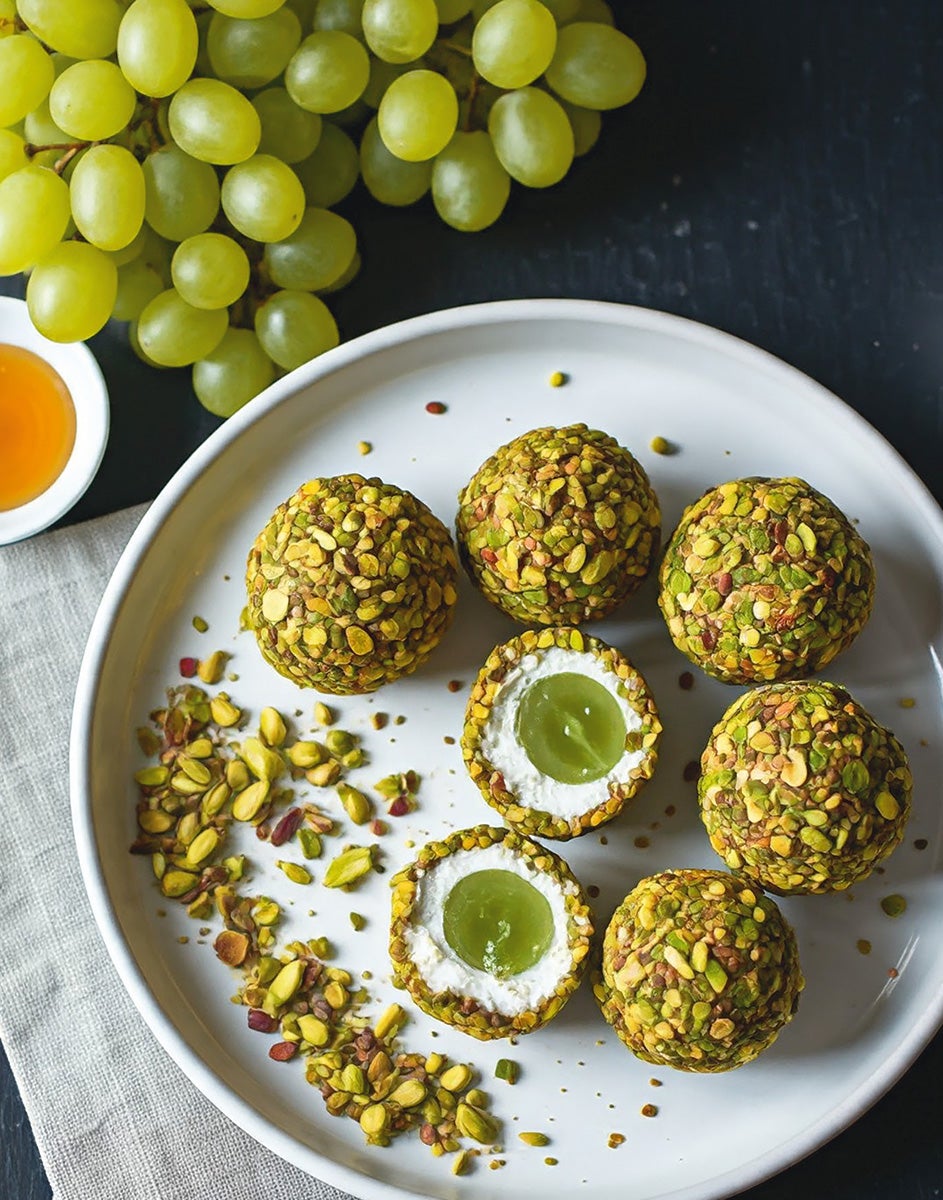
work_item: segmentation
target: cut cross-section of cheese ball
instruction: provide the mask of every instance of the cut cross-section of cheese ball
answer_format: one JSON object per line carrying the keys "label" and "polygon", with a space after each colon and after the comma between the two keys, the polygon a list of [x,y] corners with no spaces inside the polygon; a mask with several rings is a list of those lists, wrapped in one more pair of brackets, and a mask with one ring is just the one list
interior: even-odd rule
{"label": "cut cross-section of cheese ball", "polygon": [[654,565],[660,534],[660,506],[645,471],[632,454],[608,434],[579,425],[534,429],[498,449],[477,471],[460,493],[456,527],[460,554],[468,572],[487,599],[511,617],[525,624],[573,625],[608,614],[636,590]]}
{"label": "cut cross-section of cheese ball", "polygon": [[911,806],[912,778],[905,752],[897,739],[840,687],[824,681],[794,681],[752,689],[733,703],[716,726],[701,759],[701,775],[698,786],[702,818],[713,846],[728,866],[756,880],[762,887],[781,894],[841,891],[869,874],[901,841]]}
{"label": "cut cross-section of cheese ball", "polygon": [[426,505],[412,494],[375,478],[344,475],[310,480],[279,506],[255,541],[247,560],[247,619],[264,657],[278,672],[302,686],[333,694],[367,693],[417,669],[432,652],[452,620],[456,598],[457,558],[448,530]]}
{"label": "cut cross-section of cheese ball", "polygon": [[495,648],[481,670],[468,700],[462,747],[467,770],[489,804],[517,831],[533,836],[568,839],[594,829],[616,816],[654,772],[662,727],[653,698],[641,674],[615,649],[577,629],[561,628],[527,632]]}
{"label": "cut cross-section of cheese ball", "polygon": [[688,1071],[717,1072],[744,1065],[765,1050],[795,1013],[803,983],[794,933],[774,902],[757,889],[727,873],[698,869],[671,870],[641,880],[617,908],[604,935],[601,973],[593,983],[603,1014],[629,1049],[644,1061]]}
{"label": "cut cross-section of cheese ball", "polygon": [[591,913],[582,888],[561,857],[510,830],[480,825],[423,846],[414,860],[393,878],[390,953],[395,976],[424,1012],[480,1039],[502,1038],[532,1031],[553,1019],[579,985],[593,930]]}
{"label": "cut cross-section of cheese ball", "polygon": [[807,676],[821,669],[852,642],[870,617],[874,591],[874,569],[868,545],[833,502],[801,479],[750,477],[725,483],[713,488],[686,509],[667,546],[660,570],[659,603],[677,649],[710,675],[729,683],[752,683]]}

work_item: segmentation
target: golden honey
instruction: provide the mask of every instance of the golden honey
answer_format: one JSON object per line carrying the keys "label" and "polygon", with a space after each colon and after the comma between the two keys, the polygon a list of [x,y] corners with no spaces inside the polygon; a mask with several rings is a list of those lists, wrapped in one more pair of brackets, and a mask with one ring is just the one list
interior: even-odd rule
{"label": "golden honey", "polygon": [[68,388],[55,370],[39,356],[21,347],[0,343],[0,511],[10,510],[25,504],[44,493],[61,474],[70,456],[75,440],[75,410]]}

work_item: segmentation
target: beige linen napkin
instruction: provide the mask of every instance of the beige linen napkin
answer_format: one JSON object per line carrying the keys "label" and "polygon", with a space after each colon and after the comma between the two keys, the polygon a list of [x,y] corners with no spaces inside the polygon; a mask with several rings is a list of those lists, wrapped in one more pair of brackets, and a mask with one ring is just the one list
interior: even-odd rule
{"label": "beige linen napkin", "polygon": [[113,566],[144,512],[146,505],[0,549],[0,939],[0,1034],[23,1097],[56,1200],[298,1200],[343,1200],[343,1194],[293,1168],[253,1141],[203,1098],[158,1044],[137,1013],[111,965],[88,905],[73,843],[69,808],[68,745],[73,693],[88,631]]}

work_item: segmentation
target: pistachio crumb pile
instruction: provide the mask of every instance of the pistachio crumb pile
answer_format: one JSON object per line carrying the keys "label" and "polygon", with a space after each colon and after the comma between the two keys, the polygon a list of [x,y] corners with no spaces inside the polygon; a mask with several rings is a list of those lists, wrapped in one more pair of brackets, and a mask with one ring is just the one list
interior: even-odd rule
{"label": "pistachio crumb pile", "polygon": [[[279,1037],[267,1050],[272,1061],[304,1060],[306,1079],[321,1092],[328,1113],[357,1120],[369,1144],[384,1145],[413,1128],[436,1155],[457,1151],[453,1171],[467,1172],[475,1155],[461,1148],[461,1138],[490,1147],[500,1133],[471,1065],[451,1062],[442,1054],[421,1055],[401,1049],[397,1035],[408,1016],[394,1003],[372,1024],[361,1012],[370,997],[347,970],[327,964],[333,949],[325,936],[276,947],[281,906],[269,897],[238,892],[249,864],[244,855],[224,857],[225,834],[232,820],[253,825],[260,836],[279,848],[296,841],[306,861],[322,857],[322,838],[336,834],[335,821],[315,804],[296,804],[292,781],[336,788],[340,805],[356,825],[370,821],[374,802],[342,780],[343,772],[366,762],[355,736],[329,727],[322,742],[290,739],[284,716],[271,706],[260,712],[258,736],[228,737],[245,716],[224,692],[212,697],[190,684],[170,690],[166,706],[151,713],[152,723],[136,732],[141,750],[158,761],[137,771],[139,835],[131,845],[132,853],[149,855],[162,894],[185,905],[190,916],[205,922],[217,913],[225,925],[213,943],[218,959],[243,974],[234,1002],[247,1006],[250,1030]],[[350,889],[379,864],[377,844],[346,846],[330,860],[320,879],[324,886]],[[393,817],[415,807],[420,778],[411,770],[380,779],[375,787]],[[291,882],[305,886],[314,880],[313,868],[280,858],[275,863]],[[333,726],[334,713],[321,703],[314,713],[320,725]],[[365,918],[351,912],[351,924],[362,929]]]}

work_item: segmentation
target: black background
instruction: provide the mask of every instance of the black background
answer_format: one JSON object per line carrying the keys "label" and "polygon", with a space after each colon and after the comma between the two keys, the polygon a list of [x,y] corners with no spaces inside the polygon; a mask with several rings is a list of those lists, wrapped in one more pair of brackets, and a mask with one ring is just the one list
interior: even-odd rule
{"label": "black background", "polygon": [[[619,24],[639,41],[649,62],[649,81],[635,104],[606,118],[601,141],[561,185],[544,192],[516,189],[502,222],[482,235],[461,235],[439,224],[427,200],[409,210],[382,209],[358,189],[341,208],[357,227],[365,266],[356,281],[332,301],[346,338],[422,312],[483,300],[546,296],[584,297],[646,305],[713,324],[775,353],[838,393],[881,431],[943,501],[943,148],[943,8],[934,0],[882,4],[861,0],[794,0],[789,4],[654,1],[630,5],[616,1]],[[854,1126],[804,1162],[745,1194],[751,1199],[930,1200],[943,1190],[943,1036],[938,1036],[900,1083]],[[111,394],[112,434],[101,472],[66,524],[152,498],[184,459],[219,424],[194,401],[186,372],[148,370],[131,353],[120,325],[93,339]],[[0,1054],[0,1198],[34,1200],[51,1196],[9,1068]],[[21,295],[21,280],[0,280],[0,292]],[[729,1131],[733,1147],[749,1131]]]}

